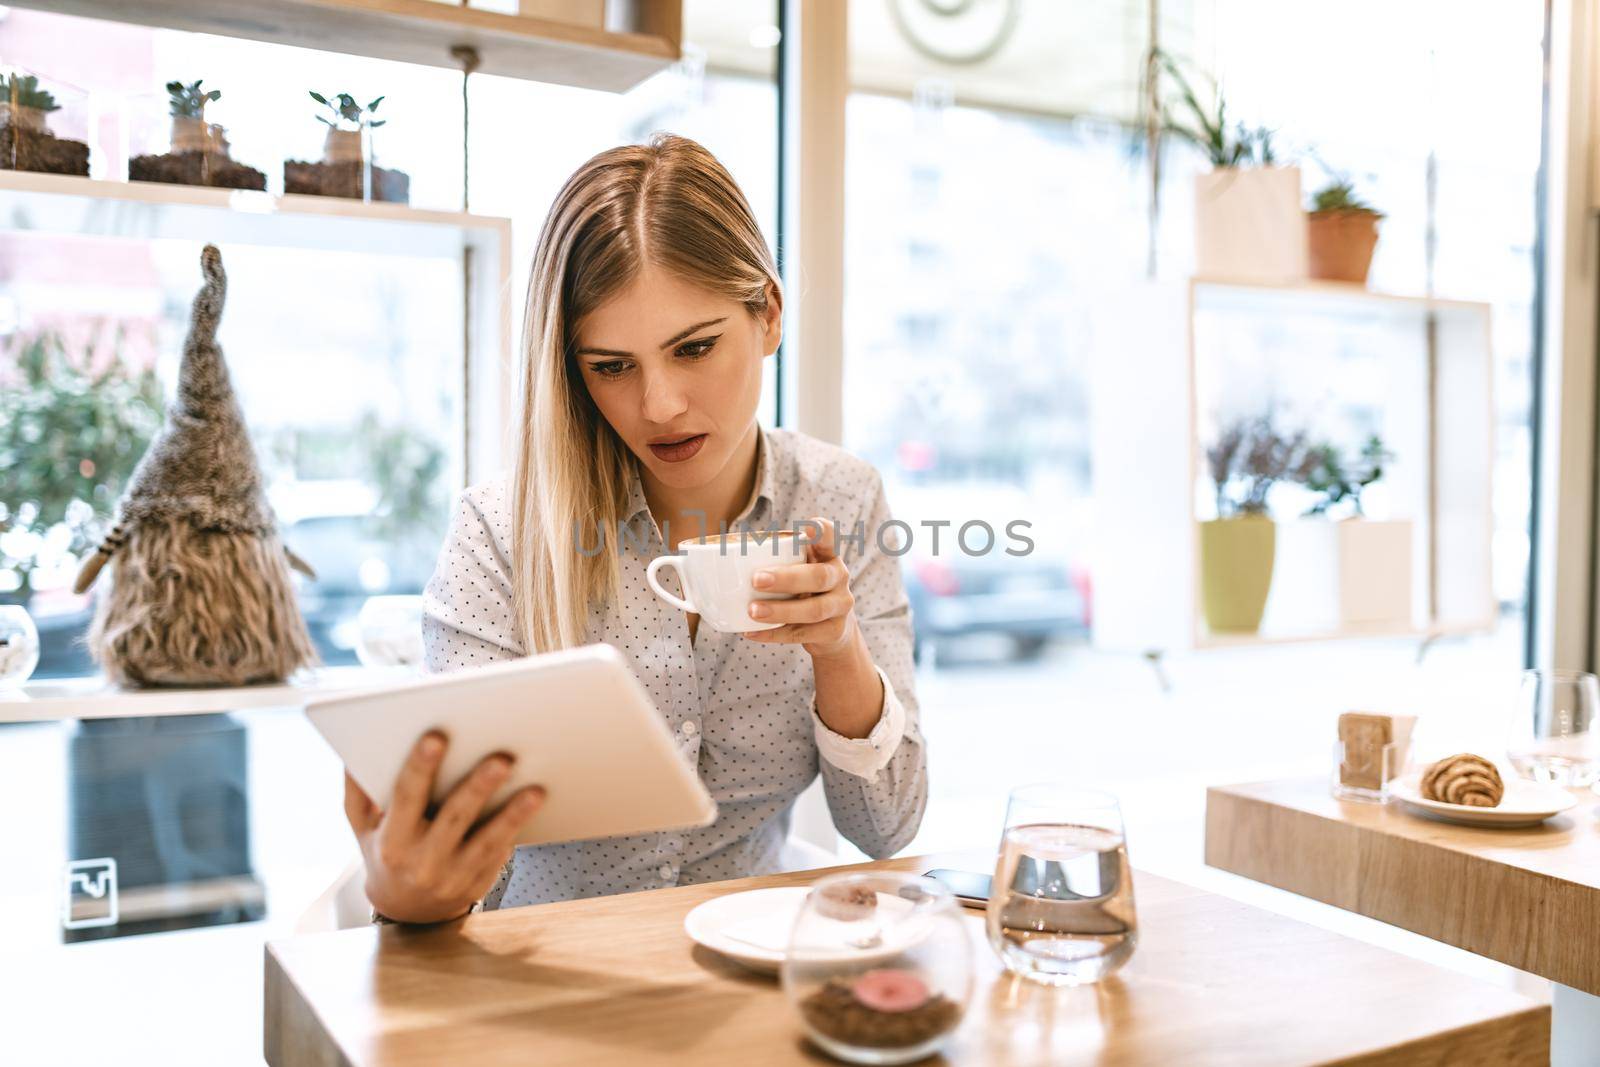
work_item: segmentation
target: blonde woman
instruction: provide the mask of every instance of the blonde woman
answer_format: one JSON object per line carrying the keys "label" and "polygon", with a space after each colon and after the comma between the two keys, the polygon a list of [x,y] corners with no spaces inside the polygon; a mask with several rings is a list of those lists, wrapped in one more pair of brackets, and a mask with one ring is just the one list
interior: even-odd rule
{"label": "blonde woman", "polygon": [[[465,490],[425,596],[426,667],[439,672],[602,640],[623,652],[719,806],[715,824],[701,829],[514,849],[510,838],[542,800],[537,788],[518,794],[495,818],[468,832],[510,769],[503,756],[489,757],[429,819],[423,808],[446,741],[430,734],[415,747],[387,811],[380,811],[348,776],[346,810],[365,857],[368,895],[380,915],[411,923],[449,920],[477,907],[504,907],[723,879],[777,871],[794,800],[820,773],[833,820],[843,835],[875,858],[903,849],[919,826],[926,799],[926,763],[913,688],[911,619],[901,580],[882,482],[872,466],[829,444],[756,422],[763,363],[780,345],[782,294],[773,260],[745,198],[723,166],[699,144],[677,136],[658,136],[648,145],[613,148],[584,163],[556,197],[537,245],[528,292],[520,433],[512,476]],[[803,563],[772,567],[754,579],[758,588],[800,595],[752,606],[753,615],[781,627],[742,634],[719,633],[655,597],[644,582],[647,564],[677,543],[721,530],[794,528],[809,518],[824,530]]]}

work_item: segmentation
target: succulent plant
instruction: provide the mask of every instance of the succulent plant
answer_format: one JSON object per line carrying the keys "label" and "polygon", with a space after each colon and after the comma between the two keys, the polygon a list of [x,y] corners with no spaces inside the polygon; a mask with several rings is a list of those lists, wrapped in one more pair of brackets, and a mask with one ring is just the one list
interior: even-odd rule
{"label": "succulent plant", "polygon": [[1349,178],[1335,177],[1314,195],[1312,212],[1317,213],[1333,213],[1342,212],[1372,214],[1381,217],[1382,213],[1355,194],[1353,182]]}
{"label": "succulent plant", "polygon": [[363,127],[374,128],[384,125],[387,120],[372,120],[370,116],[386,96],[380,96],[362,108],[349,93],[338,93],[334,103],[318,92],[310,91],[309,95],[333,113],[332,119],[320,113],[315,118],[333,128],[357,131]]}
{"label": "succulent plant", "polygon": [[170,114],[174,117],[203,119],[205,105],[220,98],[221,94],[220,90],[201,91],[202,79],[198,79],[193,83],[186,86],[180,81],[173,81],[166,83],[165,87],[170,97]]}
{"label": "succulent plant", "polygon": [[37,76],[14,74],[8,79],[4,74],[0,74],[0,103],[7,103],[13,106],[28,107],[47,112],[58,110],[59,106],[50,92],[39,88]]}

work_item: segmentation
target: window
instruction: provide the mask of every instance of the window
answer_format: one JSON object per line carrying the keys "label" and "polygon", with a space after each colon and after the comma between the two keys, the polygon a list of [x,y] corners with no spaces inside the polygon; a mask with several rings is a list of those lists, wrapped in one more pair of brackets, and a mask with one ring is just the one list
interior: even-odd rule
{"label": "window", "polygon": [[[24,1009],[8,1013],[7,1055],[19,1062],[54,1062],[115,1050],[118,1063],[245,1062],[260,1059],[261,943],[291,932],[304,911],[356,855],[343,815],[339,762],[294,709],[95,721],[0,724],[0,794],[7,803],[8,862],[0,867],[0,933],[13,973],[32,975]],[[246,238],[220,239],[230,286],[220,339],[285,538],[320,576],[299,586],[301,605],[325,664],[357,662],[356,612],[374,593],[416,594],[431,570],[467,461],[463,281],[459,236],[415,225],[373,230],[342,246],[326,234],[289,234],[287,221],[267,219]],[[0,474],[0,602],[25,601],[45,636],[40,678],[66,678],[91,669],[81,642],[89,605],[68,589],[89,527],[85,506],[107,515],[169,396],[198,278],[198,240],[146,239],[136,227],[107,225],[116,205],[82,217],[84,232],[25,224],[0,232],[0,376],[9,406],[20,394],[52,441],[83,431],[85,398],[115,389],[125,424],[95,470],[48,459],[5,427],[0,450],[21,448],[29,481]],[[471,85],[471,211],[513,220],[508,305],[518,318],[534,242],[551,198],[572,169],[598,150],[667,129],[700,139],[726,162],[773,238],[777,159],[774,4],[687,2],[684,61],[619,95],[477,75]],[[282,159],[321,151],[308,89],[385,97],[376,158],[408,173],[413,207],[459,212],[462,186],[460,76],[449,71],[16,10],[0,18],[0,48],[32,67],[115,98],[144,95],[161,103],[163,81],[201,77],[224,91],[213,118],[228,127],[234,157],[254,161],[279,192]],[[85,866],[115,858],[121,914],[116,925],[63,930],[60,908],[69,863],[85,886],[102,876]],[[77,368],[26,377],[23,356],[45,351]],[[33,496],[60,501],[41,518]],[[92,1051],[69,1047],[92,1031]]]}
{"label": "window", "polygon": [[[1359,189],[1386,211],[1371,287],[1483,301],[1493,306],[1493,586],[1500,613],[1492,631],[1434,641],[1369,639],[1164,654],[1159,643],[1110,652],[1094,645],[1098,598],[1093,536],[1111,496],[1154,492],[1133,457],[1094,452],[1092,419],[1137,418],[1136,409],[1095,411],[1096,369],[1120,357],[1099,331],[1108,295],[1156,279],[1183,280],[1193,270],[1193,176],[1208,167],[1191,148],[1167,143],[1155,203],[1140,109],[1143,59],[1152,39],[1147,4],[1063,5],[1025,0],[1015,5],[852,4],[847,148],[845,442],[883,472],[892,508],[918,530],[903,566],[917,622],[923,723],[930,740],[932,799],[914,851],[967,845],[994,833],[1009,784],[1059,778],[1120,791],[1130,810],[1130,842],[1142,866],[1198,879],[1199,789],[1208,783],[1326,772],[1336,713],[1365,708],[1425,714],[1423,745],[1498,748],[1521,657],[1530,490],[1530,356],[1541,101],[1542,14],[1538,5],[1462,22],[1440,5],[1359,5],[1335,28],[1317,20],[1318,46],[1300,47],[1310,17],[1304,7],[1215,0],[1160,5],[1160,47],[1220,82],[1234,117],[1278,129],[1280,147],[1301,157],[1307,195],[1324,180],[1317,159],[1355,176]],[[1036,548],[1022,560],[933,551],[924,521],[1030,520]],[[1297,358],[1295,326],[1282,316],[1256,315],[1223,354],[1257,350],[1276,362]],[[1416,339],[1355,324],[1341,342],[1370,360]],[[1330,423],[1361,426],[1364,381],[1345,403],[1330,401]],[[1349,62],[1381,40],[1385,55],[1349,77]],[[984,53],[961,63],[939,58],[958,39]]]}

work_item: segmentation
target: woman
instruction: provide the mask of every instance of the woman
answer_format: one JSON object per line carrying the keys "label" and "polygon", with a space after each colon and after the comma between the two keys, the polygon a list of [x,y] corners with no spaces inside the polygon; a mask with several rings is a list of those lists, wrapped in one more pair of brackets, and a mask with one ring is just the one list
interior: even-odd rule
{"label": "woman", "polygon": [[[429,734],[413,750],[388,811],[380,811],[347,775],[347,813],[365,856],[368,895],[380,915],[407,922],[441,922],[471,911],[775,872],[794,800],[820,772],[834,822],[845,837],[872,856],[892,855],[915,836],[926,801],[926,764],[913,691],[911,619],[896,557],[879,541],[890,514],[879,476],[870,465],[829,444],[756,423],[763,362],[780,344],[782,295],[773,260],[744,197],[722,165],[696,142],[666,135],[599,154],[572,175],[553,204],[536,249],[527,301],[522,420],[513,475],[464,491],[425,598],[426,667],[438,672],[601,640],[623,651],[719,807],[709,828],[514,849],[511,837],[539,807],[540,791],[526,789],[476,831],[468,832],[510,769],[503,755],[484,760],[429,820],[424,808],[446,739]],[[752,605],[752,615],[780,627],[743,634],[718,633],[652,595],[643,578],[649,561],[682,541],[726,530],[794,528],[809,518],[823,531],[803,563],[771,567],[753,579],[758,588],[797,596]],[[593,552],[597,529],[606,534],[605,551]]]}

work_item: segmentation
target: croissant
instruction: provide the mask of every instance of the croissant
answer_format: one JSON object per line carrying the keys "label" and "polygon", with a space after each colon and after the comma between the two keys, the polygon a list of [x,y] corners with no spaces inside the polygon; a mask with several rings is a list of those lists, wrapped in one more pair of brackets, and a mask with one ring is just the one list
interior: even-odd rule
{"label": "croissant", "polygon": [[1498,770],[1488,759],[1469,753],[1464,753],[1445,758],[1433,764],[1425,773],[1421,782],[1421,792],[1424,798],[1445,803],[1479,807],[1496,807],[1504,796],[1505,787]]}

